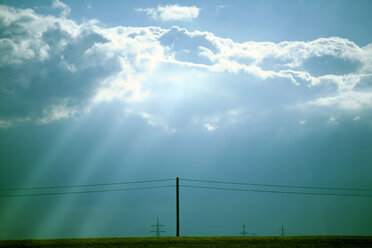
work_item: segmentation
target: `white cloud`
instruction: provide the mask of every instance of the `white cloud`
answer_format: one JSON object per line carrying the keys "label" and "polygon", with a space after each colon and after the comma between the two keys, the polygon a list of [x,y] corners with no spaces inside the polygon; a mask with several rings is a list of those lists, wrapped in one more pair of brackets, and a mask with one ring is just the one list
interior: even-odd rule
{"label": "white cloud", "polygon": [[[123,103],[140,106],[135,114],[146,121],[149,125],[172,131],[168,126],[166,117],[152,111],[144,111],[145,107],[153,104],[152,100],[157,97],[166,103],[165,90],[154,82],[153,75],[157,73],[169,78],[168,66],[175,66],[184,71],[195,70],[207,75],[219,75],[215,73],[228,73],[254,76],[259,80],[282,79],[297,85],[307,85],[303,89],[310,97],[315,91],[314,98],[306,98],[305,106],[337,107],[349,110],[372,108],[372,93],[359,85],[368,85],[372,77],[372,44],[361,48],[353,42],[339,37],[322,38],[312,41],[257,42],[251,41],[241,43],[225,38],[219,37],[210,32],[190,31],[184,28],[174,27],[167,29],[159,27],[120,27],[107,28],[94,21],[79,23],[67,18],[70,8],[61,1],[56,0],[52,3],[54,8],[62,9],[61,17],[41,15],[30,9],[24,10],[0,5],[0,25],[5,34],[0,40],[0,68],[5,72],[1,76],[7,79],[0,81],[0,100],[20,103],[21,112],[9,114],[5,103],[0,106],[1,128],[9,127],[13,121],[8,118],[31,120],[44,124],[59,120],[76,116],[79,112],[101,102],[116,100]],[[229,125],[246,121],[250,116],[241,108],[226,110],[216,109],[212,111],[200,113],[198,125],[211,132]],[[200,8],[169,5],[152,9],[140,9],[155,18],[162,20],[191,20],[199,15]],[[329,56],[342,62],[346,61],[358,65],[354,70],[345,72],[316,74],[306,67],[306,62],[311,58],[320,59]],[[44,88],[44,95],[36,97],[34,90]],[[11,71],[22,70],[22,74],[13,75],[7,74]],[[21,104],[27,98],[32,104]],[[206,80],[200,80],[199,85],[207,84]],[[13,92],[23,92],[19,96]],[[236,91],[232,94],[242,94]]]}
{"label": "white cloud", "polygon": [[[0,97],[4,103],[8,101],[19,106],[13,110],[6,105],[0,106],[1,118],[5,118],[12,123],[23,121],[32,121],[43,124],[66,118],[71,118],[76,111],[85,107],[101,82],[101,78],[108,75],[113,61],[106,60],[102,57],[98,60],[97,54],[90,54],[97,59],[93,60],[89,55],[84,55],[85,48],[105,41],[104,36],[98,33],[99,29],[91,22],[83,23],[79,25],[64,17],[60,18],[40,15],[29,9],[24,10],[0,5],[0,18],[1,28],[4,32],[4,38],[0,38],[0,48],[3,56],[0,60],[0,67],[4,73],[0,76],[7,79],[0,82]],[[54,2],[55,7],[66,7],[59,1]],[[18,71],[23,73],[11,74],[12,71]],[[5,46],[10,49],[1,49]]]}
{"label": "white cloud", "polygon": [[[0,50],[3,52],[0,61],[0,66],[4,66],[10,64],[21,64],[32,60],[43,61],[49,58],[55,52],[59,52],[64,49],[68,42],[80,34],[85,30],[81,29],[84,25],[80,26],[71,20],[58,18],[51,16],[42,16],[37,14],[31,9],[22,10],[2,5],[0,7],[0,17],[4,30],[5,30],[3,38],[0,39]],[[8,28],[12,25],[14,25],[12,28]]]}
{"label": "white cloud", "polygon": [[229,6],[227,5],[217,5],[216,7],[216,11],[218,14],[220,10],[225,8]]}
{"label": "white cloud", "polygon": [[157,8],[135,9],[140,12],[144,12],[151,17],[156,20],[167,21],[190,21],[198,17],[200,10],[201,9],[194,6],[187,6],[171,5],[168,5],[164,6],[158,6]]}
{"label": "white cloud", "polygon": [[334,115],[331,115],[329,118],[327,123],[332,124],[338,124],[337,119],[338,118]]}
{"label": "white cloud", "polygon": [[334,106],[349,110],[357,110],[363,108],[372,108],[372,92],[365,92],[349,91],[347,92],[343,92],[335,96],[331,96],[323,97],[317,99],[313,101],[308,102],[308,104],[312,105],[323,106]]}
{"label": "white cloud", "polygon": [[176,130],[172,128],[169,127],[167,123],[163,121],[160,117],[155,116],[146,112],[143,112],[139,113],[139,117],[140,116],[145,120],[146,120],[149,125],[155,127],[159,127],[168,132],[172,134],[176,132]]}
{"label": "white cloud", "polygon": [[347,91],[351,90],[359,83],[362,78],[367,78],[372,76],[372,74],[348,74],[346,75],[328,75],[322,76],[312,82],[311,85],[315,85],[323,83],[326,84],[333,84],[337,85],[338,89],[341,91]]}
{"label": "white cloud", "polygon": [[65,104],[57,105],[52,105],[43,111],[43,116],[37,119],[36,122],[40,124],[47,124],[51,122],[59,120],[66,119],[73,117],[77,112],[76,108],[67,106],[67,102],[63,103]]}
{"label": "white cloud", "polygon": [[225,127],[233,125],[237,125],[237,124],[246,122],[251,116],[247,114],[245,110],[242,108],[235,108],[229,110],[204,116],[194,116],[192,120],[193,124],[200,125],[201,125],[208,131],[215,131],[220,127]]}
{"label": "white cloud", "polygon": [[71,11],[71,8],[67,5],[61,1],[59,0],[53,0],[52,6],[53,8],[57,8],[62,9],[61,16],[64,17],[68,16]]}
{"label": "white cloud", "polygon": [[77,70],[75,65],[73,64],[71,64],[66,61],[62,60],[60,63],[60,66],[67,71],[72,72],[70,73],[75,73]]}
{"label": "white cloud", "polygon": [[204,126],[205,129],[210,132],[214,131],[218,128],[217,127],[216,125],[213,125],[209,123],[205,123]]}
{"label": "white cloud", "polygon": [[0,129],[4,129],[8,128],[12,126],[12,123],[10,121],[6,120],[0,120]]}
{"label": "white cloud", "polygon": [[[0,47],[3,55],[0,60],[0,67],[7,68],[22,66],[22,74],[6,76],[9,82],[0,82],[0,88],[7,89],[0,92],[1,97],[5,99],[12,97],[12,93],[21,90],[25,95],[29,91],[28,101],[34,101],[34,104],[23,104],[20,110],[22,116],[12,113],[13,118],[27,118],[41,124],[45,124],[65,118],[70,118],[80,111],[91,108],[88,106],[104,101],[109,101],[117,98],[129,102],[141,102],[149,92],[142,90],[142,81],[153,72],[164,57],[163,48],[156,39],[165,31],[159,28],[126,28],[122,27],[106,29],[97,26],[96,22],[90,21],[79,25],[69,19],[38,15],[32,10],[24,10],[0,6],[0,17],[8,38],[0,39]],[[32,92],[34,84],[41,85],[48,85],[41,96],[35,96]],[[17,29],[7,28],[12,24],[16,24]],[[19,95],[18,103],[24,101],[22,95]],[[36,66],[40,67],[36,70],[28,70]],[[57,0],[55,7],[62,6]],[[68,105],[68,109],[60,107]],[[26,90],[20,89],[27,86]],[[6,116],[6,111],[1,111]],[[27,112],[32,113],[30,117]],[[61,90],[56,91],[55,87]],[[6,108],[5,104],[2,108]]]}
{"label": "white cloud", "polygon": [[[286,41],[278,43],[268,42],[256,42],[252,41],[241,43],[234,42],[234,40],[218,37],[209,32],[202,32],[198,31],[190,32],[182,28],[174,27],[164,34],[172,33],[167,38],[174,38],[173,42],[166,42],[170,53],[172,53],[175,63],[182,63],[186,66],[192,66],[206,69],[215,72],[221,72],[238,73],[245,72],[262,79],[275,78],[286,78],[296,85],[304,83],[310,86],[317,86],[325,84],[334,84],[341,90],[350,90],[360,81],[361,77],[368,77],[372,74],[366,73],[367,69],[372,62],[369,58],[372,53],[372,47],[367,46],[363,48],[358,47],[354,42],[338,37],[322,38],[312,41],[305,42],[299,41]],[[303,67],[305,62],[312,58],[320,59],[329,56],[344,63],[348,62],[353,63],[359,66],[360,71],[351,72],[346,72],[340,75],[329,74],[321,75],[313,75]],[[180,56],[181,51],[196,51],[187,55],[187,61]],[[200,63],[202,58],[207,58],[210,63]]]}

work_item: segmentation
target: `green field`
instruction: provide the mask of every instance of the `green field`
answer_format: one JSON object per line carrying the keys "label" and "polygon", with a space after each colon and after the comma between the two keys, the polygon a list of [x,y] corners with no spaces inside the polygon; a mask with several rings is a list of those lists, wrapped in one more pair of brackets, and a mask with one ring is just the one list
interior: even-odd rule
{"label": "green field", "polygon": [[372,247],[372,236],[297,236],[295,237],[181,237],[137,238],[101,238],[79,239],[60,239],[38,240],[6,240],[0,241],[0,247],[134,247],[157,247],[161,248],[174,247],[196,247],[200,248],[207,247],[216,247],[220,248],[231,247],[246,247],[263,248],[284,247],[299,248],[303,247],[310,248],[335,247],[339,248],[354,247]]}

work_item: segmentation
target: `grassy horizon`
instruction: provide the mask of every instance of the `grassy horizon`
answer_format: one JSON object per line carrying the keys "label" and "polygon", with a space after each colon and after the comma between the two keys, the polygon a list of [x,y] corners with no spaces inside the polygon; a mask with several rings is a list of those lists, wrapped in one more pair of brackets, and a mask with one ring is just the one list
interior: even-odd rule
{"label": "grassy horizon", "polygon": [[38,239],[16,240],[0,240],[0,247],[134,247],[198,247],[202,248],[207,247],[258,247],[262,248],[269,247],[305,247],[309,248],[330,247],[372,247],[372,236],[346,236],[341,236],[248,236],[244,237],[240,236],[202,237],[185,236],[177,237],[124,237],[102,238],[84,238],[62,239]]}

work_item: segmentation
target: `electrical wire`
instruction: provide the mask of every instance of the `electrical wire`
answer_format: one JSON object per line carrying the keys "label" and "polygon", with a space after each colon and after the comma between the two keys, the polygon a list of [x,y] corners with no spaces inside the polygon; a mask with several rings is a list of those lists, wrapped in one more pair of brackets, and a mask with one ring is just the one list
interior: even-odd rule
{"label": "electrical wire", "polygon": [[89,187],[94,187],[105,186],[118,185],[133,184],[148,183],[157,182],[172,181],[175,179],[159,179],[157,180],[148,180],[136,181],[122,182],[110,183],[90,184],[77,185],[57,186],[35,187],[14,188],[2,189],[0,189],[0,191],[11,191],[30,190],[35,190],[54,189],[72,188]]}
{"label": "electrical wire", "polygon": [[[209,189],[218,190],[241,191],[252,192],[286,194],[309,195],[337,196],[372,197],[372,195],[366,194],[354,194],[319,192],[306,192],[292,191],[270,190],[251,189],[241,188],[214,187],[210,186],[185,185],[180,184],[180,187],[189,188]],[[276,187],[280,187],[300,189],[344,190],[357,190],[372,191],[372,189],[350,188],[321,187],[305,186],[276,185],[270,184],[260,184],[244,183],[224,181],[189,179],[179,179],[183,181],[207,183],[236,185],[255,186]],[[156,180],[150,180],[134,181],[110,183],[92,184],[74,185],[58,186],[36,187],[15,188],[5,189],[0,189],[0,191],[34,190],[57,189],[88,187],[96,187],[117,185],[134,184],[149,183],[171,181],[175,179],[160,179]],[[59,192],[42,193],[20,194],[14,194],[0,195],[0,198],[35,196],[61,195],[72,194],[92,193],[107,192],[120,191],[133,190],[150,189],[171,187],[175,187],[175,185],[167,185],[165,186],[153,186],[132,188],[116,189],[102,189],[83,191]]]}
{"label": "electrical wire", "polygon": [[351,194],[331,193],[324,193],[308,192],[304,192],[284,191],[264,190],[244,189],[233,188],[213,187],[205,186],[185,185],[180,185],[180,187],[191,188],[207,189],[220,190],[239,191],[255,192],[264,193],[270,193],[287,194],[306,195],[314,195],[333,196],[344,196],[363,197],[372,197],[372,195],[356,194]]}
{"label": "electrical wire", "polygon": [[179,180],[194,182],[210,183],[219,184],[224,184],[241,185],[252,186],[273,187],[287,188],[304,189],[310,189],[325,190],[329,190],[356,191],[372,191],[372,189],[370,188],[357,188],[337,187],[327,187],[307,186],[300,186],[286,185],[268,184],[248,183],[235,182],[223,181],[208,180],[188,179],[181,179]]}
{"label": "electrical wire", "polygon": [[175,187],[175,185],[166,185],[162,186],[153,186],[145,187],[117,189],[96,190],[88,191],[80,191],[64,192],[60,192],[42,193],[24,194],[20,194],[12,195],[14,194],[8,195],[0,195],[0,198],[15,197],[19,197],[38,196],[46,196],[59,195],[78,194],[91,193],[110,192],[121,191],[136,190],[155,189],[162,188],[166,188]]}

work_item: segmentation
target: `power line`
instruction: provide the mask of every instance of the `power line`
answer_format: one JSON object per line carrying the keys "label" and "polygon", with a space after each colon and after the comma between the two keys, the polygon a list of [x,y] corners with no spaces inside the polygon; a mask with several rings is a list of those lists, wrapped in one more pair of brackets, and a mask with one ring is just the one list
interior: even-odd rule
{"label": "power line", "polygon": [[355,191],[372,191],[372,188],[358,188],[338,187],[328,187],[308,186],[302,186],[286,185],[268,184],[248,183],[235,182],[223,181],[208,180],[188,179],[181,179],[179,180],[194,182],[210,183],[221,184],[245,185],[249,186],[253,186],[274,187],[288,188],[305,189],[309,189],[330,190],[339,190],[348,191],[346,190]]}
{"label": "power line", "polygon": [[75,185],[55,186],[35,187],[14,188],[2,189],[0,189],[0,191],[11,191],[30,190],[36,190],[53,189],[72,188],[88,187],[105,186],[116,185],[133,184],[148,183],[157,182],[172,181],[175,179],[160,179],[156,180],[148,180],[136,181],[122,182],[110,183],[90,184]]}
{"label": "power line", "polygon": [[[221,184],[243,185],[250,186],[276,187],[286,188],[305,189],[333,190],[340,190],[347,191],[345,190],[356,191],[372,191],[372,188],[358,188],[336,187],[329,187],[307,186],[281,185],[273,184],[246,183],[239,182],[223,181],[210,180],[188,179],[181,179],[179,180],[194,182]],[[156,180],[146,180],[136,181],[120,182],[108,183],[90,184],[74,185],[52,186],[29,187],[13,188],[6,188],[0,189],[0,191],[10,191],[33,190],[55,189],[72,188],[90,187],[109,186],[115,185],[136,184],[158,182],[172,181],[175,179],[160,179]]]}
{"label": "power line", "polygon": [[287,194],[306,195],[314,195],[333,196],[344,196],[363,197],[372,197],[372,195],[349,194],[333,193],[324,193],[308,192],[304,192],[284,191],[264,190],[244,189],[232,188],[214,187],[204,186],[184,185],[180,185],[180,187],[191,188],[209,189],[218,190],[240,191],[254,192],[265,193],[270,193]]}
{"label": "power line", "polygon": [[[341,196],[368,197],[372,197],[372,195],[364,194],[355,194],[333,193],[305,192],[292,191],[270,190],[249,189],[237,188],[215,187],[207,186],[185,185],[180,185],[181,187],[192,188],[209,189],[218,190],[241,191],[253,192],[286,194],[307,195]],[[35,187],[4,189],[0,189],[0,191],[32,190],[57,189],[69,188],[88,187],[94,187],[116,185],[135,184],[146,183],[159,182],[172,181],[175,179],[160,179],[156,180],[149,180],[135,181],[121,182],[111,183],[91,184],[77,185],[55,186],[39,187]],[[58,192],[43,193],[23,194],[18,194],[0,195],[0,198],[20,197],[33,196],[63,195],[70,194],[96,193],[103,192],[108,192],[121,191],[132,190],[149,189],[170,187],[174,187],[176,185],[168,185],[164,186],[159,186],[139,187],[135,188],[113,189],[94,190],[86,191]],[[257,184],[243,183],[223,181],[203,180],[189,179],[181,179],[179,180],[194,182],[212,183],[221,184],[247,185],[262,186],[278,187],[297,188],[297,189],[304,188],[308,189],[351,190],[372,190],[372,189],[348,188],[339,188],[321,187],[299,186],[280,185],[262,184]]]}
{"label": "power line", "polygon": [[0,198],[13,197],[19,197],[38,196],[45,196],[58,195],[77,194],[91,193],[110,192],[120,191],[135,190],[153,189],[162,188],[166,188],[175,187],[175,185],[165,185],[163,186],[157,186],[145,187],[117,189],[96,190],[88,191],[80,191],[64,192],[60,192],[42,193],[26,194],[6,195],[0,195]]}

